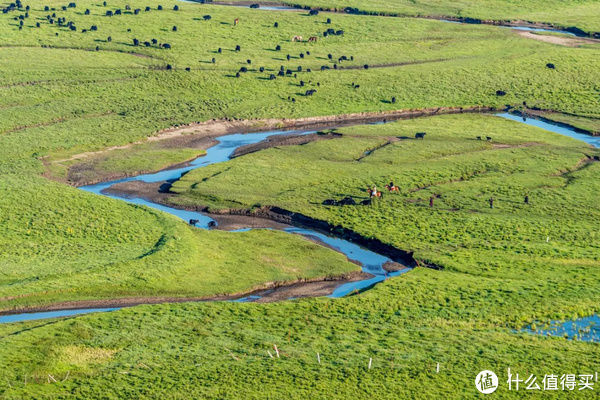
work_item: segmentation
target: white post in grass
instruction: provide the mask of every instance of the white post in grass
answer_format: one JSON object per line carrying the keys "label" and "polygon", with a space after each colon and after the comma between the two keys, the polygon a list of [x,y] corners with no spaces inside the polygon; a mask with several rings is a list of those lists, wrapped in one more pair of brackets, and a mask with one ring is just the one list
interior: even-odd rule
{"label": "white post in grass", "polygon": [[439,373],[440,366],[439,361],[436,365],[436,373]]}
{"label": "white post in grass", "polygon": [[278,347],[277,349],[277,345],[274,344],[273,346],[276,353],[278,359],[280,357]]}
{"label": "white post in grass", "polygon": [[320,355],[317,351],[317,358],[319,365],[321,362]]}
{"label": "white post in grass", "polygon": [[274,358],[272,354],[271,354],[269,350],[267,350],[267,352],[270,357],[270,358]]}
{"label": "white post in grass", "polygon": [[368,370],[369,369],[370,371],[372,364],[372,358],[369,358]]}

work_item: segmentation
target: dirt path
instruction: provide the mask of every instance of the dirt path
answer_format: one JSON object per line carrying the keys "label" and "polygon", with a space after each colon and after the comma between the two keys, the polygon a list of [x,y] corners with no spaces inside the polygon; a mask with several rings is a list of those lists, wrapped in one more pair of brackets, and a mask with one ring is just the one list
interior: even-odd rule
{"label": "dirt path", "polygon": [[279,135],[270,137],[265,140],[258,143],[248,145],[239,147],[235,150],[231,157],[234,158],[270,148],[284,146],[294,146],[307,144],[313,142],[338,138],[342,137],[342,135],[334,132],[321,133],[317,133],[301,135]]}
{"label": "dirt path", "polygon": [[93,308],[113,308],[130,307],[147,304],[222,301],[229,301],[236,300],[250,296],[260,296],[259,302],[265,303],[286,300],[292,298],[315,297],[325,296],[331,294],[335,288],[342,284],[372,278],[372,275],[360,271],[356,271],[339,276],[308,279],[301,279],[283,282],[267,282],[250,290],[233,294],[228,294],[199,297],[166,297],[162,296],[152,297],[135,297],[111,299],[88,300],[61,302],[39,307],[26,307],[0,311],[0,315],[9,315],[13,314]]}
{"label": "dirt path", "polygon": [[577,37],[567,37],[551,35],[544,35],[535,33],[528,31],[516,31],[517,35],[526,38],[544,42],[563,46],[572,47],[579,47],[583,45],[590,44],[599,44],[600,40],[596,39]]}

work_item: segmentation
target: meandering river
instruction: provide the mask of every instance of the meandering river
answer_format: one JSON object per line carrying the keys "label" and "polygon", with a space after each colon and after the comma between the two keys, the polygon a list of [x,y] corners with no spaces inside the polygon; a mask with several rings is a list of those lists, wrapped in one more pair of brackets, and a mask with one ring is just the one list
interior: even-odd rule
{"label": "meandering river", "polygon": [[[209,216],[199,212],[188,211],[166,206],[140,198],[123,197],[105,192],[111,186],[118,183],[137,180],[147,182],[175,181],[187,172],[213,164],[228,161],[237,148],[260,142],[274,135],[306,134],[315,133],[314,129],[297,131],[272,131],[243,134],[232,134],[219,137],[217,144],[207,149],[206,155],[197,158],[181,168],[172,169],[81,187],[82,190],[136,204],[150,207],[176,216],[186,221],[193,219],[200,221],[195,225],[199,228],[206,229],[216,222]],[[351,260],[359,262],[363,271],[371,275],[370,278],[342,284],[333,290],[330,297],[343,297],[353,292],[367,289],[384,280],[405,273],[408,269],[395,272],[385,272],[383,265],[393,260],[343,239],[312,230],[299,227],[289,227],[283,231],[317,240],[344,254]],[[560,124],[555,124],[536,118],[524,117],[504,113],[497,116],[537,127],[583,141],[596,147],[600,147],[600,138],[582,134],[573,129]],[[7,323],[79,315],[94,312],[103,312],[117,310],[118,308],[88,308],[32,313],[25,313],[0,316],[0,323]],[[564,326],[557,322],[554,327],[543,332],[549,334],[553,332],[561,335],[572,330],[566,322]],[[597,331],[584,324],[587,319],[582,319],[583,323],[574,322],[577,332],[592,332],[597,339]],[[261,297],[253,295],[235,300],[238,301],[255,301]],[[598,317],[587,317],[593,323]]]}

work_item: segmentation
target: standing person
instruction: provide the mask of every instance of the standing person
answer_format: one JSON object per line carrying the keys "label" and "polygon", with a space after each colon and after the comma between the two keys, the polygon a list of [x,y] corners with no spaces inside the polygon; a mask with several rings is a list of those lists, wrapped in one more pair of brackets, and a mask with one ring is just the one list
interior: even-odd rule
{"label": "standing person", "polygon": [[429,200],[429,206],[432,207],[434,206],[434,196],[431,196]]}
{"label": "standing person", "polygon": [[529,197],[527,193],[524,198],[524,202],[525,204],[529,204]]}
{"label": "standing person", "polygon": [[494,198],[492,197],[491,196],[489,200],[490,208],[494,208]]}

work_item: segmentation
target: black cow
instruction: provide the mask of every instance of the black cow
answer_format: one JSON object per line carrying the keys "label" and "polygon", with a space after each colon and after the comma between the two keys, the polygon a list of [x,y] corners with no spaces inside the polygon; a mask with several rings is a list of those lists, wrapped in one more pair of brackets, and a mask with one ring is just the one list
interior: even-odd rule
{"label": "black cow", "polygon": [[426,134],[425,132],[417,132],[415,135],[415,139],[424,139],[424,138]]}

